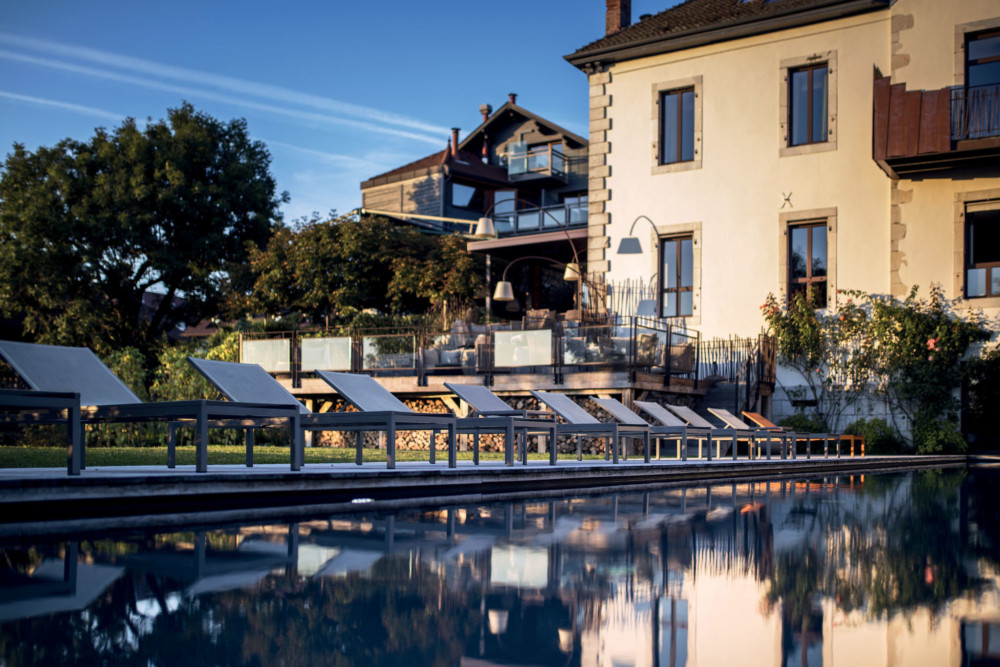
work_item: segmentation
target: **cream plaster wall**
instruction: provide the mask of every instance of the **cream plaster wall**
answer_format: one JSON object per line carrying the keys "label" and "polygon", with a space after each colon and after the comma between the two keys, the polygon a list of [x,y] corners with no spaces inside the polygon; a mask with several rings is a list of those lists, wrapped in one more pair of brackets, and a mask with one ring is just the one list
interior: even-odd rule
{"label": "cream plaster wall", "polygon": [[[898,33],[897,59],[892,71],[893,83],[906,83],[909,90],[931,90],[964,83],[964,69],[960,38],[957,44],[955,27],[986,21],[989,25],[1000,25],[1000,3],[995,0],[897,0],[892,9],[893,20]],[[985,25],[974,29],[983,29]]]}
{"label": "cream plaster wall", "polygon": [[[615,249],[637,216],[646,214],[659,228],[701,223],[701,293],[696,295],[696,326],[704,336],[754,335],[763,327],[759,307],[769,292],[782,290],[784,281],[779,274],[779,219],[782,214],[829,208],[837,209],[837,280],[839,287],[886,292],[889,286],[889,234],[890,180],[871,159],[873,65],[890,70],[890,12],[878,13],[620,64],[613,67],[607,90],[611,97],[609,202],[610,280],[650,278],[656,269],[655,251],[646,240],[651,229],[643,221],[636,228],[646,253],[640,261],[615,255]],[[779,103],[784,85],[781,62],[835,51],[837,87],[831,91],[831,124],[836,126],[836,150],[780,157],[785,140],[779,129],[786,113]],[[673,173],[655,173],[651,145],[656,139],[650,114],[653,90],[658,83],[702,77],[701,168]]]}
{"label": "cream plaster wall", "polygon": [[[979,169],[974,172],[949,171],[915,180],[899,180],[895,199],[899,205],[898,229],[900,258],[899,278],[906,290],[916,285],[924,296],[932,283],[940,284],[949,298],[962,299],[964,287],[964,251],[963,222],[958,216],[964,201],[977,199],[973,193],[986,193],[1000,189],[1000,165],[992,169]],[[892,7],[894,36],[892,77],[893,83],[905,84],[908,90],[933,90],[964,84],[964,33],[1000,26],[1000,3],[995,0],[963,0],[955,2],[941,2],[937,0],[899,0]],[[1000,317],[1000,298],[963,300],[961,306],[980,308],[990,317]]]}
{"label": "cream plaster wall", "polygon": [[[978,177],[959,178],[960,174],[951,174],[950,178],[929,178],[918,181],[901,180],[897,186],[901,194],[900,220],[905,228],[905,235],[899,242],[902,259],[900,278],[906,287],[919,286],[919,294],[925,297],[931,282],[940,284],[948,298],[962,299],[964,288],[964,221],[957,216],[964,208],[963,200],[1000,199],[1000,165],[993,172],[993,177],[983,177],[981,170]],[[1000,298],[977,298],[960,301],[960,307],[980,308],[990,317],[1000,317]]]}

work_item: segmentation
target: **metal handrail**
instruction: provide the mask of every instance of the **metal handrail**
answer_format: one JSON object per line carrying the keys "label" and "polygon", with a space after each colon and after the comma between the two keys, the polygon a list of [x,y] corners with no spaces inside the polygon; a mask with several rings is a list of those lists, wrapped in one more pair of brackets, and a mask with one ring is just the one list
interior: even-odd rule
{"label": "metal handrail", "polygon": [[[634,380],[638,371],[645,369],[651,371],[662,366],[665,386],[676,375],[692,375],[695,382],[699,379],[700,370],[701,342],[698,332],[680,328],[653,318],[616,318],[616,323],[601,325],[579,325],[572,329],[564,323],[553,323],[549,328],[552,332],[551,372],[555,383],[562,384],[569,368],[620,366]],[[335,335],[351,337],[351,371],[375,374],[390,372],[395,375],[416,375],[419,385],[426,385],[428,375],[433,369],[425,365],[426,352],[434,348],[432,341],[442,336],[463,336],[463,345],[454,348],[463,352],[473,349],[475,356],[474,373],[483,376],[484,384],[491,385],[497,372],[495,334],[504,331],[537,329],[526,322],[517,324],[494,324],[472,331],[442,331],[425,327],[392,327],[339,329]],[[611,333],[626,332],[624,359],[609,358],[584,363],[578,362],[568,363],[564,355],[564,341],[571,337],[578,337],[579,332],[607,328]],[[415,361],[412,368],[364,369],[362,343],[370,336],[401,338],[412,338]],[[294,387],[301,387],[301,376],[312,374],[301,369],[301,340],[311,335],[335,332],[316,328],[293,331],[249,332],[240,335],[240,356],[242,361],[245,343],[262,340],[290,339],[287,363]],[[639,357],[639,334],[654,333],[661,342],[660,352],[652,354],[652,361]],[[679,346],[694,346],[694,364],[692,369],[674,369],[672,353]],[[439,370],[459,370],[466,374],[468,366],[460,363],[433,367]],[[611,335],[608,343],[622,346],[621,337]],[[485,343],[474,342],[485,333]]]}
{"label": "metal handrail", "polygon": [[951,95],[951,137],[953,141],[959,141],[1000,136],[1000,83],[973,87],[953,87]]}

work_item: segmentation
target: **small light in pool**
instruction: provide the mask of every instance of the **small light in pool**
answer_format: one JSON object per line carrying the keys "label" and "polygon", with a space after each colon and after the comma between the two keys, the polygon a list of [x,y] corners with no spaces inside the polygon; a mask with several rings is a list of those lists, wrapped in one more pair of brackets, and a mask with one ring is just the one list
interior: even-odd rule
{"label": "small light in pool", "polygon": [[372,502],[374,500],[371,498],[356,498],[351,501],[353,505],[354,504],[360,504]]}

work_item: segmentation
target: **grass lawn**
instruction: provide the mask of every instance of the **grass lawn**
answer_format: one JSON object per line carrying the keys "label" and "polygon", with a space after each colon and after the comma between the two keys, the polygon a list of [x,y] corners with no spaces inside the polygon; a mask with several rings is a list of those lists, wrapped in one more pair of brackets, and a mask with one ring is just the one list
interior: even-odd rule
{"label": "grass lawn", "polygon": [[[158,447],[95,447],[86,449],[86,463],[88,467],[142,465],[166,465],[167,455],[166,446]],[[66,467],[66,450],[58,447],[31,447],[7,446],[0,448],[0,468]],[[346,463],[355,461],[355,450],[351,448],[310,447],[305,450],[305,464],[328,463]],[[209,445],[209,464],[237,464],[245,462],[245,449],[243,445]],[[285,447],[259,445],[254,447],[254,464],[289,463],[289,449]],[[191,446],[178,446],[176,451],[177,465],[195,465],[195,448]],[[428,461],[428,450],[397,450],[397,461]],[[364,461],[385,461],[385,451],[376,449],[364,449]],[[503,460],[502,452],[480,452],[480,460]],[[548,460],[548,454],[529,453],[529,460]],[[458,460],[472,460],[472,451],[458,452]],[[437,462],[446,462],[447,451],[437,450]],[[584,459],[595,459],[601,457],[585,454]],[[573,457],[568,453],[561,456],[566,459]]]}

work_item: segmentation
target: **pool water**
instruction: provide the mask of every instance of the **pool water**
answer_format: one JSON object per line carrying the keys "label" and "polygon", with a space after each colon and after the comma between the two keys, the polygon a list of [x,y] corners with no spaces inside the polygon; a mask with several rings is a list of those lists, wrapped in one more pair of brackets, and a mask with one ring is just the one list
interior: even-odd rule
{"label": "pool water", "polygon": [[0,541],[0,665],[25,665],[515,665],[687,666],[694,665],[982,665],[1000,662],[1000,508],[996,503],[1000,469],[954,468],[898,474],[755,482],[404,511],[314,517],[290,524],[238,525],[158,532],[113,532]]}

